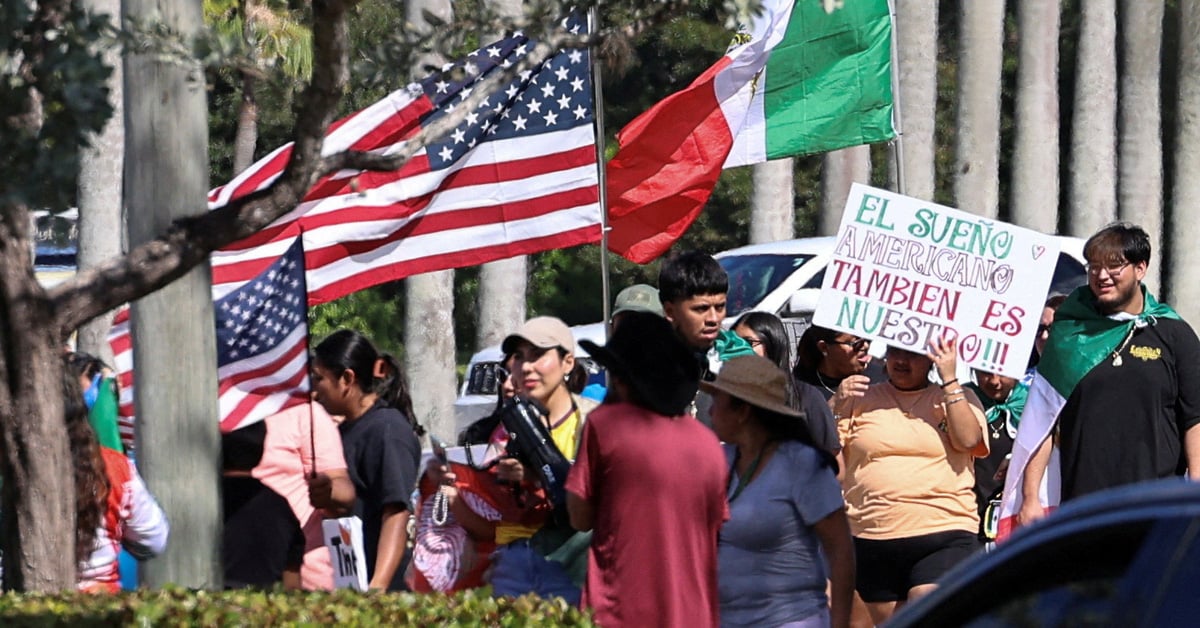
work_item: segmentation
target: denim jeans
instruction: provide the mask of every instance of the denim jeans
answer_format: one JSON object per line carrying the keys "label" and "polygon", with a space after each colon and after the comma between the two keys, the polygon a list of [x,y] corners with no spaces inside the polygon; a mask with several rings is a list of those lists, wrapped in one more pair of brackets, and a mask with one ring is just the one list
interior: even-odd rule
{"label": "denim jeans", "polygon": [[566,571],[560,563],[548,560],[530,547],[527,540],[519,540],[498,548],[494,556],[491,580],[494,596],[520,596],[531,592],[543,598],[561,597],[573,606],[578,606],[581,598],[581,589],[574,584]]}

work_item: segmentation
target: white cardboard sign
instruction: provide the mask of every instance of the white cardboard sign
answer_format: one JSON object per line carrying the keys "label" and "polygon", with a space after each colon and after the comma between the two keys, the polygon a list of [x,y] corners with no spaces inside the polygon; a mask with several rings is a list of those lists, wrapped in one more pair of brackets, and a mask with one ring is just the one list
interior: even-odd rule
{"label": "white cardboard sign", "polygon": [[922,353],[943,334],[957,339],[960,364],[1017,378],[1025,372],[1046,296],[1059,255],[1059,242],[1052,236],[925,201],[856,183],[852,188],[843,215],[833,256],[826,270],[814,324]]}

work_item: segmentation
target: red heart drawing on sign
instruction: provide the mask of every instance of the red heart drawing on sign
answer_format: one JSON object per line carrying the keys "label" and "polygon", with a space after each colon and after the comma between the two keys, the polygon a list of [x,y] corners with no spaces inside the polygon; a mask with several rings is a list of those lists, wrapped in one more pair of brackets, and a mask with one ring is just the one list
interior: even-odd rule
{"label": "red heart drawing on sign", "polygon": [[1045,247],[1041,245],[1035,245],[1032,247],[1033,251],[1033,256],[1035,260],[1040,258],[1045,251]]}

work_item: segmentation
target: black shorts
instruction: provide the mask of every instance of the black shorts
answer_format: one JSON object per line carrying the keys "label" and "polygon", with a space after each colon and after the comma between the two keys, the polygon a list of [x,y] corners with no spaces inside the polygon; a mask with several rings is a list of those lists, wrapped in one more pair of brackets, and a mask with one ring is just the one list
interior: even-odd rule
{"label": "black shorts", "polygon": [[856,555],[856,588],[864,602],[889,602],[905,600],[910,589],[915,586],[934,583],[952,567],[981,548],[976,532],[949,531],[919,536],[885,540],[853,539]]}

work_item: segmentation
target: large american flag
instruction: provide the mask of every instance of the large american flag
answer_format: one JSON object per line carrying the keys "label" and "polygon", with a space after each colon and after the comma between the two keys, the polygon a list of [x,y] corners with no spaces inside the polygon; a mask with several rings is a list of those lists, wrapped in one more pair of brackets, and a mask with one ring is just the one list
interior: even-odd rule
{"label": "large american flag", "polygon": [[[287,251],[296,228],[302,229],[309,305],[323,303],[367,287],[419,273],[478,264],[509,257],[599,241],[601,220],[590,57],[586,49],[561,50],[490,96],[448,135],[429,144],[396,172],[341,171],[323,179],[310,190],[301,204],[267,228],[212,255],[214,299],[220,299],[260,273]],[[325,156],[351,150],[391,154],[425,126],[455,111],[482,79],[513,66],[537,44],[521,32],[478,49],[422,81],[393,92],[380,101],[331,125],[322,150]],[[280,175],[291,153],[291,144],[278,148],[208,196],[210,209],[268,186]],[[132,355],[126,315],[119,314],[110,338],[121,379],[124,434],[132,435]],[[583,32],[583,21],[569,17],[562,25],[573,33]]]}
{"label": "large american flag", "polygon": [[[312,188],[300,206],[263,231],[213,255],[215,286],[246,280],[260,270],[263,259],[273,259],[282,249],[277,239],[297,222],[304,230],[310,305],[325,302],[376,284],[424,272],[473,265],[517,255],[599,241],[601,220],[590,61],[586,50],[563,50],[491,95],[449,134],[425,147],[397,172],[342,171],[326,178]],[[352,149],[390,154],[424,126],[455,111],[481,80],[520,61],[537,43],[520,33],[480,48],[422,81],[394,92],[373,105],[336,123],[326,137],[323,153],[328,155]],[[208,195],[211,208],[269,185],[280,173],[290,154],[291,146],[283,146]],[[583,24],[571,18],[563,25],[578,33]]]}

